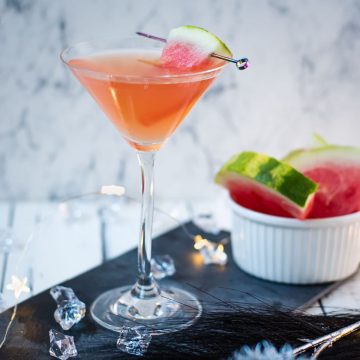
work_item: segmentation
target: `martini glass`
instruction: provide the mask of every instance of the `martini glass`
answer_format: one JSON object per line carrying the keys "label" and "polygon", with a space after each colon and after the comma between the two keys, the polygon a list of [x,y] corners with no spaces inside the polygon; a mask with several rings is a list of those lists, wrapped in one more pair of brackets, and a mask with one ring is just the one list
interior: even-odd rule
{"label": "martini glass", "polygon": [[177,331],[190,326],[201,314],[202,306],[194,295],[178,286],[158,286],[151,273],[151,252],[154,192],[153,179],[154,160],[156,153],[184,119],[191,109],[221,71],[225,64],[222,60],[214,60],[202,68],[198,68],[183,70],[167,68],[161,65],[159,61],[163,45],[151,40],[135,37],[107,44],[83,43],[70,47],[62,52],[61,58],[120,132],[124,138],[136,152],[141,169],[142,201],[140,235],[138,250],[138,277],[135,284],[110,290],[100,295],[91,306],[91,313],[94,320],[104,327],[118,332],[122,326],[130,324],[146,325],[153,335]]}

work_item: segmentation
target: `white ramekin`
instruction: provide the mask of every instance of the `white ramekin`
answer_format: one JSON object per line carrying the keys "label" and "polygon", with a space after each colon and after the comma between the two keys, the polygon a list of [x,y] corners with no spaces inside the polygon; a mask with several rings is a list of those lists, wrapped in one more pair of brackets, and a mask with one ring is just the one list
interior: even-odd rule
{"label": "white ramekin", "polygon": [[324,219],[300,220],[268,215],[256,212],[243,207],[230,200],[232,211],[232,248],[234,260],[240,268],[248,273],[260,278],[283,283],[296,284],[311,284],[328,282],[343,279],[357,271],[360,260],[360,212],[348,215]]}

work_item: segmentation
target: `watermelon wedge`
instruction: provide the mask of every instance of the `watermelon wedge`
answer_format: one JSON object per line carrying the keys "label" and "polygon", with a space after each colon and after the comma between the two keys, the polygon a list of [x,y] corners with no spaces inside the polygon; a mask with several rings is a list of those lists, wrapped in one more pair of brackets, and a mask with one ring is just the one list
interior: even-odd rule
{"label": "watermelon wedge", "polygon": [[299,219],[305,219],[311,209],[315,193],[318,185],[289,165],[266,155],[253,152],[243,152],[232,157],[221,169],[217,174],[214,181],[228,189],[233,200],[239,204],[252,210],[272,215],[287,217],[295,217]]}
{"label": "watermelon wedge", "polygon": [[287,155],[283,160],[320,185],[315,197],[313,207],[309,214],[309,218],[321,218],[346,215],[360,210],[360,148],[331,145],[324,143],[323,146],[307,149],[302,149],[296,150]]}
{"label": "watermelon wedge", "polygon": [[189,25],[172,29],[169,34],[167,41],[162,53],[161,62],[164,66],[181,69],[187,69],[202,66],[210,66],[219,62],[219,60],[210,57],[210,54],[214,52],[218,53],[222,55],[231,57],[232,53],[224,43],[217,37],[205,29],[198,27]]}

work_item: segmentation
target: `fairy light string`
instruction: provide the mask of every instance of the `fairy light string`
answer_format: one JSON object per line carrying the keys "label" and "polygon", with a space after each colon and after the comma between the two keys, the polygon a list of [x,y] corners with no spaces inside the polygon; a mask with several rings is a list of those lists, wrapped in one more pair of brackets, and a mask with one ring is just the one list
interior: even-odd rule
{"label": "fairy light string", "polygon": [[[67,204],[73,200],[79,200],[83,198],[98,195],[106,195],[111,196],[124,197],[133,202],[139,203],[139,200],[126,194],[126,190],[125,187],[116,185],[103,185],[99,191],[95,192],[91,192],[70,197],[62,201],[59,206],[60,211],[65,214],[68,212]],[[159,208],[155,207],[156,212],[160,213],[166,216],[175,222],[179,226],[180,226],[189,239],[191,239],[194,243],[194,249],[199,250],[204,247],[210,245],[210,241],[204,238],[199,234],[194,234],[190,232],[184,223],[175,217]],[[225,253],[224,246],[230,240],[226,237],[218,241],[216,251],[219,253]]]}
{"label": "fairy light string", "polygon": [[[85,193],[66,198],[61,201],[57,208],[59,212],[65,215],[68,213],[68,204],[74,200],[80,200],[89,197],[98,195],[105,196],[109,196],[124,197],[133,202],[139,203],[139,200],[125,194],[126,190],[125,187],[116,185],[104,185],[97,191]],[[11,317],[5,329],[4,334],[0,343],[0,349],[4,346],[8,337],[11,327],[17,316],[18,305],[18,301],[22,294],[30,292],[30,288],[27,284],[29,280],[25,277],[21,277],[14,273],[11,277],[11,282],[6,285],[6,289],[13,292],[16,301],[12,311]],[[194,247],[196,250],[200,250],[199,240],[201,239],[200,243],[205,246],[211,243],[209,241],[198,234],[192,234],[187,228],[184,223],[172,215],[161,209],[155,207],[155,210],[173,220],[176,224],[180,226],[189,239],[194,242]],[[46,218],[54,212],[50,210],[37,221],[34,231],[28,237],[16,262],[15,271],[17,272],[19,267],[23,260],[36,234],[40,232],[40,228]],[[224,238],[217,246],[217,251],[222,252],[225,254],[223,244],[229,240]]]}
{"label": "fairy light string", "polygon": [[[28,279],[25,277],[21,278],[18,276],[13,274],[11,277],[11,282],[6,285],[6,289],[12,291],[14,296],[16,300],[12,313],[11,317],[7,325],[2,339],[0,343],[0,349],[3,347],[6,341],[11,327],[16,317],[18,308],[18,301],[22,293],[30,293],[30,288],[27,284]],[[21,263],[29,248],[29,246],[33,239],[33,234],[30,234],[25,243],[18,259],[15,266],[15,271],[17,271]]]}
{"label": "fairy light string", "polygon": [[[314,359],[327,348],[340,339],[360,329],[360,321],[359,321],[326,335],[310,341],[303,345],[293,349],[293,355],[297,356],[312,349],[313,353],[312,355]],[[17,316],[18,305],[18,301],[22,294],[30,292],[30,288],[27,284],[28,281],[26,277],[21,277],[15,274],[11,275],[11,282],[6,285],[6,289],[13,292],[16,302],[13,308],[11,317],[7,325],[2,339],[0,343],[0,349],[4,346],[8,337],[11,327]],[[77,195],[66,199],[61,202],[58,207],[58,211],[62,213],[67,210],[67,205],[71,200],[82,199],[89,196],[102,195],[124,197],[132,201],[139,202],[138,200],[125,194],[125,188],[121,186],[110,185],[106,186],[102,186],[99,191]],[[154,209],[170,218],[182,228],[187,237],[194,242],[194,249],[201,251],[201,249],[206,248],[211,242],[203,237],[199,234],[194,234],[189,231],[185,224],[172,215],[160,209],[156,208]],[[28,250],[30,245],[34,238],[35,231],[27,238],[16,264],[15,270],[17,270]],[[216,252],[222,253],[225,257],[224,246],[230,239],[224,238],[216,244]],[[42,223],[44,219],[51,213],[44,215],[37,223],[37,230]]]}
{"label": "fairy light string", "polygon": [[17,314],[18,304],[18,300],[23,292],[25,293],[29,293],[30,289],[27,285],[27,277],[21,278],[15,275],[11,275],[11,283],[7,284],[6,289],[9,290],[13,291],[16,302],[12,312],[12,314],[8,324],[6,327],[3,338],[0,344],[0,349],[2,348],[5,343],[7,339],[10,328],[15,319]]}
{"label": "fairy light string", "polygon": [[9,321],[9,322],[6,327],[3,338],[0,344],[0,350],[3,347],[7,339],[9,331],[13,322],[14,321],[17,314],[17,310],[18,304],[16,303],[13,309],[12,315]]}

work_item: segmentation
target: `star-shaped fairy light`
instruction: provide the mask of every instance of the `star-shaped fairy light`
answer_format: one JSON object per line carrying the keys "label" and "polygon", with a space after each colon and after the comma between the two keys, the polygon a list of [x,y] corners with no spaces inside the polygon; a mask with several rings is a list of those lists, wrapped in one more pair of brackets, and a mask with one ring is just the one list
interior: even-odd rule
{"label": "star-shaped fairy light", "polygon": [[28,293],[30,292],[30,288],[26,285],[27,281],[27,278],[25,277],[21,279],[15,275],[12,275],[11,278],[11,283],[8,284],[6,288],[9,290],[10,290],[14,291],[14,295],[16,299],[19,299],[20,295],[24,292],[24,293]]}
{"label": "star-shaped fairy light", "polygon": [[105,185],[101,187],[100,193],[105,195],[109,195],[122,196],[125,194],[125,189],[123,186],[109,185]]}
{"label": "star-shaped fairy light", "polygon": [[[30,288],[26,285],[27,281],[27,278],[25,277],[21,279],[17,276],[12,274],[11,279],[11,283],[7,284],[6,289],[14,291],[14,295],[17,300],[18,300],[20,296],[23,292],[26,293],[30,292]],[[0,343],[0,349],[3,347],[7,339],[10,328],[16,317],[17,313],[18,303],[16,302],[14,307],[13,308],[12,315],[7,325],[1,342]]]}
{"label": "star-shaped fairy light", "polygon": [[224,249],[224,245],[221,243],[215,243],[204,238],[200,235],[194,235],[194,248],[199,251],[202,256],[203,260],[205,264],[213,264],[224,265],[227,263],[228,257]]}

